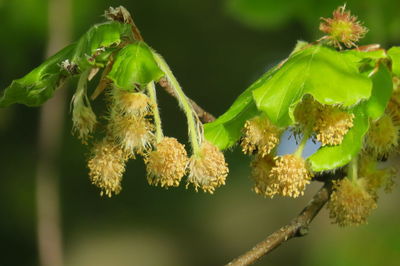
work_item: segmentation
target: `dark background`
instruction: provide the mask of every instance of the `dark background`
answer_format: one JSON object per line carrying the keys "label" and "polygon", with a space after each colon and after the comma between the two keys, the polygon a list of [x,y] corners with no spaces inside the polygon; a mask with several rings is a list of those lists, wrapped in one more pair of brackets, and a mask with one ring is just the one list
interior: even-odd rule
{"label": "dark background", "polygon": [[[66,266],[95,265],[222,265],[245,251],[297,214],[321,185],[316,183],[309,186],[304,196],[295,200],[283,198],[265,199],[251,191],[249,159],[237,149],[225,153],[231,171],[226,185],[210,195],[180,188],[167,190],[147,185],[142,159],[130,161],[123,182],[123,192],[111,198],[100,197],[98,189],[89,183],[86,166],[87,148],[71,135],[71,114],[66,110],[60,155],[55,164],[60,174],[60,192],[64,261]],[[71,40],[75,40],[93,24],[103,21],[102,12],[110,6],[124,5],[131,12],[147,43],[164,56],[188,95],[208,111],[218,116],[223,113],[240,93],[270,67],[286,57],[299,39],[311,41],[322,36],[318,33],[319,17],[330,16],[332,10],[344,2],[311,0],[295,1],[253,0],[176,0],[116,1],[83,0],[72,1],[71,28]],[[0,111],[0,265],[38,265],[36,226],[35,180],[38,155],[37,141],[38,135],[39,109],[16,105]],[[331,225],[325,210],[314,220],[308,237],[289,241],[256,265],[364,265],[397,265],[400,260],[400,216],[398,212],[399,192],[396,188],[394,193],[381,196],[378,209],[370,217],[369,224],[355,228],[341,228]],[[4,88],[39,64],[45,57],[48,39],[48,0],[0,0],[0,52],[0,88]],[[348,7],[371,29],[363,43],[380,43],[385,47],[400,44],[400,2],[396,0],[347,1]],[[165,134],[187,141],[185,121],[174,100],[160,90],[159,95]],[[75,85],[72,81],[67,88],[65,103],[69,103]]]}

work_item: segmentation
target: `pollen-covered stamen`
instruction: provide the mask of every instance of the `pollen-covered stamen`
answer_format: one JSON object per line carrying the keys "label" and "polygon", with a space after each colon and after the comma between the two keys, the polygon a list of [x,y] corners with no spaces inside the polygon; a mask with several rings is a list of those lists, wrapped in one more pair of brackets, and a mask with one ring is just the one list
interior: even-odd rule
{"label": "pollen-covered stamen", "polygon": [[267,117],[260,117],[258,116],[246,121],[243,131],[243,138],[241,143],[242,151],[246,154],[252,154],[255,150],[262,157],[270,153],[275,146],[279,143],[279,138],[280,130],[275,126],[271,123]]}
{"label": "pollen-covered stamen", "polygon": [[186,172],[186,168],[188,161],[187,153],[183,145],[178,142],[175,138],[165,137],[158,143],[153,151],[146,155],[145,160],[147,172],[147,179],[150,185],[159,185],[163,187],[179,186],[180,181]]}
{"label": "pollen-covered stamen", "polygon": [[355,46],[358,41],[365,36],[368,31],[369,30],[365,27],[358,21],[356,16],[352,16],[350,12],[345,10],[345,5],[337,8],[333,13],[333,18],[321,18],[322,20],[319,27],[320,30],[327,34],[323,39],[327,39],[330,44],[338,48],[342,49],[341,43],[345,45],[348,48]]}
{"label": "pollen-covered stamen", "polygon": [[275,166],[275,162],[273,156],[269,155],[263,157],[257,156],[252,160],[251,165],[252,169],[251,176],[254,181],[254,185],[253,189],[257,194],[262,195],[266,197],[273,197],[276,193],[274,189],[273,183],[274,180],[270,178],[271,169]]}
{"label": "pollen-covered stamen", "polygon": [[101,189],[101,195],[105,194],[110,197],[114,194],[118,194],[121,190],[121,182],[123,174],[125,170],[125,165],[126,157],[123,151],[111,141],[107,139],[105,139],[93,145],[89,161],[88,159],[89,176],[92,183]]}
{"label": "pollen-covered stamen", "polygon": [[328,145],[338,145],[342,142],[344,137],[353,125],[353,121],[354,115],[343,111],[339,109],[332,106],[325,105],[321,105],[319,109],[319,114],[316,121],[313,129],[316,133],[317,140],[321,142],[323,146]]}
{"label": "pollen-covered stamen", "polygon": [[367,150],[373,152],[377,157],[387,156],[397,148],[399,144],[399,135],[400,125],[394,121],[392,116],[386,112],[378,121],[371,123],[369,130],[366,136],[366,140],[365,142]]}
{"label": "pollen-covered stamen", "polygon": [[217,147],[210,143],[205,140],[200,147],[200,150],[190,158],[188,167],[189,171],[188,181],[187,186],[191,183],[194,187],[197,192],[199,188],[206,192],[213,193],[217,187],[225,184],[225,181],[229,171],[228,167],[223,154]]}
{"label": "pollen-covered stamen", "polygon": [[114,110],[122,114],[130,116],[143,116],[151,113],[151,101],[149,97],[145,94],[141,92],[131,92],[123,90],[117,88],[113,88],[110,93]]}
{"label": "pollen-covered stamen", "polygon": [[345,226],[365,224],[369,215],[370,215],[371,211],[377,207],[376,202],[373,196],[367,192],[363,179],[359,179],[353,182],[347,178],[334,182],[334,189],[327,206],[330,212],[330,217],[332,221],[340,226]]}
{"label": "pollen-covered stamen", "polygon": [[304,194],[305,186],[310,183],[311,178],[311,174],[308,170],[305,160],[302,158],[292,154],[287,155],[275,157],[275,166],[271,170],[269,176],[270,180],[268,186],[268,196],[272,197],[276,194],[287,196],[295,198]]}
{"label": "pollen-covered stamen", "polygon": [[154,141],[154,133],[153,135],[154,125],[147,118],[140,116],[125,116],[115,112],[114,113],[113,109],[109,119],[108,132],[109,134],[115,141],[125,152],[133,154],[136,153],[142,154],[150,150]]}

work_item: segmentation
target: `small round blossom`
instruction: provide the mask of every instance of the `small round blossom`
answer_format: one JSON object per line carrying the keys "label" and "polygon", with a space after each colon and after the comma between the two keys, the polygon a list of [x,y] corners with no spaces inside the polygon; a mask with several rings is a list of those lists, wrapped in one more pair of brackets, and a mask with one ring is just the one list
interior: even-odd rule
{"label": "small round blossom", "polygon": [[279,138],[280,130],[270,122],[268,118],[264,117],[256,117],[252,119],[245,122],[243,131],[244,135],[241,143],[242,149],[245,154],[252,154],[255,150],[262,157],[270,153],[275,146],[279,143]]}
{"label": "small round blossom", "polygon": [[130,116],[142,116],[151,113],[151,101],[149,97],[145,94],[140,92],[133,92],[122,90],[117,88],[113,88],[110,93],[114,110],[119,113]]}
{"label": "small round blossom", "polygon": [[353,125],[353,121],[354,115],[340,110],[340,109],[327,105],[321,105],[319,109],[319,114],[316,120],[315,125],[313,130],[316,132],[316,139],[321,142],[322,146],[329,145],[338,145],[342,142],[344,137]]}
{"label": "small round blossom", "polygon": [[400,126],[395,122],[390,114],[385,113],[378,121],[371,123],[369,130],[366,136],[366,142],[365,142],[367,150],[372,152],[378,157],[387,156],[397,148],[399,144],[399,134]]}
{"label": "small round blossom", "polygon": [[104,140],[95,144],[92,149],[90,158],[88,159],[89,176],[92,183],[101,189],[101,195],[106,195],[110,197],[114,194],[118,194],[121,190],[121,182],[123,174],[125,170],[125,165],[126,157],[123,151],[111,141],[104,139]]}
{"label": "small round blossom", "polygon": [[206,192],[213,193],[215,189],[224,184],[229,171],[228,167],[223,154],[217,147],[210,143],[205,140],[201,145],[199,153],[193,154],[189,161],[188,170],[189,168],[189,173],[187,186],[192,183],[197,192],[199,188]]}
{"label": "small round blossom", "polygon": [[113,112],[109,119],[108,132],[122,148],[126,153],[134,155],[134,153],[142,154],[146,152],[151,149],[152,144],[154,141],[154,133],[153,135],[154,126],[147,118],[139,116],[126,116]]}
{"label": "small round blossom", "polygon": [[322,22],[320,24],[319,29],[323,32],[327,34],[323,39],[327,39],[330,44],[338,48],[342,48],[341,44],[343,44],[348,48],[355,46],[358,41],[365,36],[368,30],[366,27],[362,26],[362,24],[358,21],[356,16],[352,16],[350,12],[345,10],[345,5],[337,8],[333,13],[333,18],[321,18]]}
{"label": "small round blossom", "polygon": [[329,210],[332,221],[340,226],[347,226],[365,224],[369,215],[370,215],[371,211],[377,207],[376,202],[373,196],[366,191],[363,178],[353,182],[347,178],[334,182],[334,190],[328,203],[327,207]]}
{"label": "small round blossom", "polygon": [[287,155],[275,157],[275,166],[271,169],[269,177],[270,178],[268,192],[269,196],[273,197],[276,194],[287,196],[295,198],[304,194],[305,186],[310,183],[311,175],[304,159],[292,154]]}
{"label": "small round blossom", "polygon": [[270,178],[271,169],[275,166],[274,156],[268,155],[263,157],[257,156],[252,160],[251,165],[252,169],[251,176],[254,182],[254,186],[253,190],[258,194],[267,197],[273,197],[276,193],[273,187],[274,187],[272,181],[274,180]]}
{"label": "small round blossom", "polygon": [[163,187],[179,186],[180,181],[185,174],[188,160],[187,154],[184,145],[180,144],[175,138],[165,137],[156,145],[156,149],[151,152],[145,157],[145,161],[147,170],[147,179],[150,185],[159,185]]}

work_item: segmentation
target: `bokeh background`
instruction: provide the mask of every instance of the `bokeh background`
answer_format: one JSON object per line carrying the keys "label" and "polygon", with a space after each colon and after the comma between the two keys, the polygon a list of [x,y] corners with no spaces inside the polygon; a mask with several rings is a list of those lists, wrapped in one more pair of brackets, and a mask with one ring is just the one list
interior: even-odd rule
{"label": "bokeh background", "polygon": [[[51,205],[59,200],[60,226],[62,237],[63,264],[67,266],[179,265],[222,265],[247,250],[267,235],[287,222],[299,212],[321,185],[316,183],[309,186],[304,196],[295,200],[282,198],[265,199],[251,191],[249,159],[237,149],[226,152],[230,173],[226,185],[210,195],[180,188],[165,190],[147,184],[142,160],[130,161],[123,182],[123,192],[111,198],[100,197],[98,189],[89,183],[85,159],[89,150],[71,135],[71,116],[67,108],[76,83],[70,82],[61,98],[64,108],[60,121],[62,127],[57,154],[51,165],[55,171],[55,192],[46,202]],[[207,110],[216,115],[222,114],[239,94],[271,66],[286,57],[299,39],[311,41],[322,36],[318,33],[319,17],[329,15],[343,1],[327,0],[278,1],[272,0],[133,0],[129,1],[93,0],[0,0],[0,63],[0,89],[7,87],[13,79],[19,78],[41,62],[49,51],[50,42],[59,33],[62,42],[74,41],[93,24],[103,21],[102,12],[110,6],[124,5],[131,12],[146,41],[166,58],[188,95]],[[39,143],[40,109],[16,105],[0,111],[0,265],[39,265],[37,233],[38,228],[37,185],[38,161],[41,157]],[[341,228],[331,225],[325,210],[316,218],[307,237],[290,241],[260,261],[256,265],[323,265],[327,266],[352,265],[400,265],[400,218],[398,206],[400,195],[398,187],[394,193],[381,196],[378,209],[371,215],[368,225],[352,228]],[[347,6],[371,29],[363,43],[380,43],[385,47],[400,44],[400,2],[396,0],[347,0]],[[178,138],[183,142],[187,141],[184,117],[176,106],[176,101],[160,90],[159,95],[165,133]],[[283,153],[292,148],[289,141],[280,149]],[[47,131],[52,132],[58,130],[50,127]]]}

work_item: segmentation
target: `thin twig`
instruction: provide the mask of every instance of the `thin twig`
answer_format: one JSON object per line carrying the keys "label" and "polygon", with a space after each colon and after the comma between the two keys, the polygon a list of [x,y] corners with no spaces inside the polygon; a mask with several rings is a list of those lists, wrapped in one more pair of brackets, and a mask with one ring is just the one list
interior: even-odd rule
{"label": "thin twig", "polygon": [[327,182],[314,196],[313,198],[298,216],[293,219],[289,224],[282,227],[270,235],[264,240],[256,245],[250,250],[227,264],[228,266],[250,265],[254,263],[263,256],[269,253],[285,242],[293,238],[303,236],[308,233],[308,226],[329,199],[332,189],[332,182]]}

